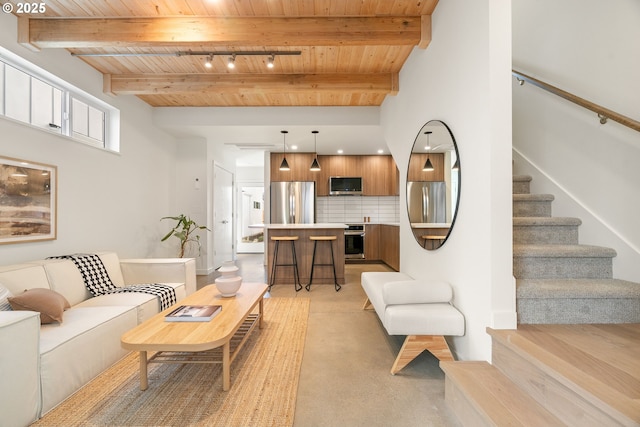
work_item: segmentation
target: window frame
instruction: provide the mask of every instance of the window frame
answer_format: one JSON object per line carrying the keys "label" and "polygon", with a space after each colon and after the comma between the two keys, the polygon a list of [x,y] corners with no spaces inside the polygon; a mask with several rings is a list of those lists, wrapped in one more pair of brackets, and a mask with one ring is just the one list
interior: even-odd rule
{"label": "window frame", "polygon": [[[3,88],[0,92],[0,102],[2,102],[2,109],[0,109],[0,117],[12,121],[46,132],[64,137],[97,148],[112,152],[118,153],[120,148],[120,113],[118,109],[90,94],[61,79],[0,46],[0,66],[2,70],[0,84]],[[33,89],[33,83],[34,79],[62,92],[61,101],[61,124],[59,129],[56,123],[50,129],[33,123],[34,102]],[[6,70],[5,64],[29,76],[28,102],[29,106],[29,121],[20,120],[6,115],[7,109]],[[73,128],[74,119],[77,119],[72,107],[74,99],[87,106],[87,134],[76,133]],[[101,139],[97,139],[91,136],[91,118],[90,113],[92,109],[102,114],[102,120]],[[54,118],[55,108],[52,101],[51,112]]]}

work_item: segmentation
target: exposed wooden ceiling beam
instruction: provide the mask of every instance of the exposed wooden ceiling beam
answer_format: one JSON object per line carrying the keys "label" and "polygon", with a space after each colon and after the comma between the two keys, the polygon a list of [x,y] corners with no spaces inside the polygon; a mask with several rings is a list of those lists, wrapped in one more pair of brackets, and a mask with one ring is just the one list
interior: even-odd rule
{"label": "exposed wooden ceiling beam", "polygon": [[219,93],[242,93],[257,92],[265,94],[274,93],[283,93],[318,92],[329,91],[337,93],[342,92],[355,92],[378,93],[394,95],[398,93],[398,73],[383,73],[379,74],[277,74],[273,75],[239,74],[132,74],[120,75],[104,74],[104,92],[116,95],[145,95],[179,93],[193,93],[211,91]]}
{"label": "exposed wooden ceiling beam", "polygon": [[422,34],[425,29],[430,30],[430,18],[427,25],[421,16],[369,17],[333,17],[299,17],[293,18],[275,17],[171,17],[149,18],[33,18],[23,17],[19,19],[18,37],[20,43],[32,49],[53,48],[132,47],[145,47],[178,45],[217,46],[240,45],[282,46],[393,45],[423,45],[432,35]]}

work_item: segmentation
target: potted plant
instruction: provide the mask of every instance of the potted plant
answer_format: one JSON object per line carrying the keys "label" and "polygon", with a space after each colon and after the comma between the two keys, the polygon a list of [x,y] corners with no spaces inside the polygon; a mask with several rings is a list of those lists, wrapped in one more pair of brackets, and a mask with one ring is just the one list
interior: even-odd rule
{"label": "potted plant", "polygon": [[174,236],[180,240],[180,248],[179,257],[183,258],[185,254],[188,242],[193,242],[197,244],[198,248],[198,256],[200,253],[200,236],[196,234],[192,234],[197,230],[206,230],[211,231],[205,226],[199,225],[189,217],[182,214],[178,215],[180,216],[166,217],[161,218],[161,220],[170,219],[178,222],[176,224],[160,241],[166,241],[169,237]]}

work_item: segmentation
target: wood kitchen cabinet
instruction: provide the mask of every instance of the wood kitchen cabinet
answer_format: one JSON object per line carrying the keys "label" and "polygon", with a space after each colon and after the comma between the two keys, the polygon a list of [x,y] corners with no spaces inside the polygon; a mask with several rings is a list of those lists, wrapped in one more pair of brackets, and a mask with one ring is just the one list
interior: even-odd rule
{"label": "wood kitchen cabinet", "polygon": [[388,155],[319,155],[318,160],[322,169],[316,172],[310,171],[309,168],[314,158],[314,153],[287,153],[286,157],[290,167],[290,171],[280,171],[279,167],[283,157],[283,153],[271,153],[271,181],[316,181],[316,196],[329,196],[329,177],[334,176],[351,176],[363,178],[363,196],[395,196],[399,194],[398,187],[399,180],[398,175],[398,170],[392,156]]}
{"label": "wood kitchen cabinet", "polygon": [[400,265],[399,246],[400,242],[399,233],[399,226],[382,224],[380,227],[379,243],[380,259],[396,271],[399,271]]}
{"label": "wood kitchen cabinet", "polygon": [[398,187],[398,170],[392,156],[388,155],[376,156],[361,156],[362,173],[363,181],[363,196],[394,196],[399,194]]}
{"label": "wood kitchen cabinet", "polygon": [[383,224],[365,224],[365,238],[364,259],[367,261],[382,261],[394,270],[399,271],[399,264],[400,260],[399,251],[399,245],[400,241],[399,234],[399,226]]}
{"label": "wood kitchen cabinet", "polygon": [[427,172],[421,171],[427,159],[427,153],[412,153],[409,164],[407,181],[444,181],[444,154],[440,153],[432,153],[428,155],[428,157],[431,161],[434,167],[434,171]]}
{"label": "wood kitchen cabinet", "polygon": [[279,168],[283,158],[283,153],[271,153],[270,162],[270,173],[271,181],[315,181],[317,172],[313,172],[309,170],[314,158],[314,153],[287,153],[286,156],[287,161],[290,167],[290,171],[280,171]]}
{"label": "wood kitchen cabinet", "polygon": [[364,259],[368,261],[377,261],[381,259],[379,247],[380,247],[380,224],[365,224],[364,252]]}

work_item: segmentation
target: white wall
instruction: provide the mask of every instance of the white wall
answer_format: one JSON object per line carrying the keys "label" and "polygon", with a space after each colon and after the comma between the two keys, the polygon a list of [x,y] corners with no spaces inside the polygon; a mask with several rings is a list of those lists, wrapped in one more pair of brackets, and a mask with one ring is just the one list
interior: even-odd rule
{"label": "white wall", "polygon": [[[461,169],[461,190],[458,217],[447,243],[438,251],[426,251],[414,240],[406,215],[400,215],[401,233],[401,271],[413,276],[448,280],[454,287],[454,303],[466,317],[466,336],[452,340],[453,350],[461,360],[490,360],[490,340],[485,327],[515,328],[515,289],[512,278],[511,223],[511,162],[510,3],[498,0],[466,1],[450,0],[438,4],[433,17],[432,41],[427,50],[415,49],[401,72],[399,94],[386,100],[383,106],[381,119],[387,141],[400,170],[401,188],[405,183],[408,159],[416,134],[427,121],[437,119],[444,121],[451,129],[458,145]],[[400,204],[405,205],[405,193],[401,191]]]}
{"label": "white wall", "polygon": [[[640,229],[637,218],[640,212],[640,134],[612,121],[602,126],[595,114],[529,84],[519,86],[513,78],[513,137],[515,172],[533,175],[532,192],[554,193],[553,216],[579,216],[583,221],[580,231],[580,243],[612,247],[619,253],[614,262],[614,277],[640,282]],[[604,4],[597,0],[540,0],[534,1],[513,1],[513,68],[636,120],[640,119],[640,4],[637,0],[617,0]]]}
{"label": "white wall", "polygon": [[123,257],[167,256],[175,252],[173,246],[159,243],[166,226],[159,219],[169,214],[170,202],[175,196],[175,144],[173,139],[153,126],[150,107],[136,98],[130,97],[111,98],[102,94],[102,76],[78,58],[73,58],[66,51],[48,50],[34,53],[16,44],[16,18],[12,15],[0,14],[0,44],[20,56],[120,109],[121,113],[121,154],[113,154],[8,120],[0,118],[0,155],[56,165],[58,169],[58,240],[30,243],[0,245],[0,264],[7,264],[31,260],[53,255],[84,251],[115,250]]}

